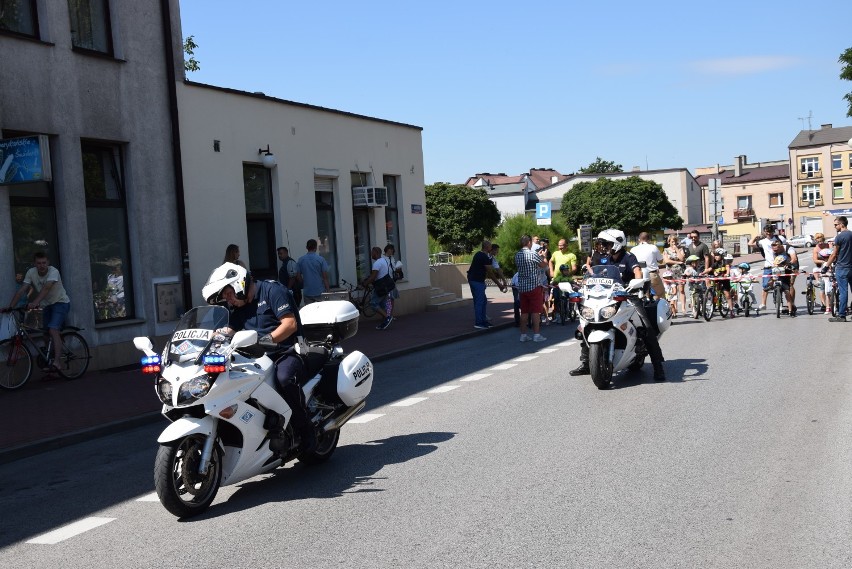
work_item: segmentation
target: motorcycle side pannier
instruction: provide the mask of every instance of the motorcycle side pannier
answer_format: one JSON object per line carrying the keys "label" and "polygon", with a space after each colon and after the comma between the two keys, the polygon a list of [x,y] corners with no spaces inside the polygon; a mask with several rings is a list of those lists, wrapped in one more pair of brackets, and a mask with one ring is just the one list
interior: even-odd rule
{"label": "motorcycle side pannier", "polygon": [[299,314],[302,324],[304,337],[309,342],[324,342],[330,335],[334,343],[354,336],[358,329],[359,314],[357,309],[351,302],[337,300],[318,302],[309,304],[300,309]]}

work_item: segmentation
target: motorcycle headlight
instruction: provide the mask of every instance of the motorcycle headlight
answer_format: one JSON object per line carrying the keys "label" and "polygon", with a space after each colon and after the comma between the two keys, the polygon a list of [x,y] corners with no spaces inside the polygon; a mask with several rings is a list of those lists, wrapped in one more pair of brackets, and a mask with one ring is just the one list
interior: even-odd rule
{"label": "motorcycle headlight", "polygon": [[194,401],[206,395],[210,389],[212,383],[208,375],[206,374],[194,378],[182,384],[179,389],[178,400],[178,404]]}
{"label": "motorcycle headlight", "polygon": [[582,318],[588,321],[595,321],[595,310],[592,308],[587,306],[583,306],[581,310],[581,314]]}
{"label": "motorcycle headlight", "polygon": [[617,305],[609,305],[600,310],[600,316],[602,320],[610,319],[616,314],[617,310]]}
{"label": "motorcycle headlight", "polygon": [[172,397],[173,391],[172,384],[166,380],[161,377],[157,380],[156,389],[159,399],[165,404],[172,405]]}

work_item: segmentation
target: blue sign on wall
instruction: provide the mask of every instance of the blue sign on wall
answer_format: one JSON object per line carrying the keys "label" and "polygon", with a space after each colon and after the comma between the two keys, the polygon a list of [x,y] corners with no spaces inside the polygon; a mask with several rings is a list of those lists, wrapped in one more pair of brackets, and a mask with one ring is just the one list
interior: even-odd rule
{"label": "blue sign on wall", "polygon": [[536,205],[536,219],[538,225],[551,225],[552,207],[552,202],[538,202]]}
{"label": "blue sign on wall", "polygon": [[0,185],[6,185],[46,181],[52,180],[48,139],[47,135],[36,135],[9,139],[0,139]]}

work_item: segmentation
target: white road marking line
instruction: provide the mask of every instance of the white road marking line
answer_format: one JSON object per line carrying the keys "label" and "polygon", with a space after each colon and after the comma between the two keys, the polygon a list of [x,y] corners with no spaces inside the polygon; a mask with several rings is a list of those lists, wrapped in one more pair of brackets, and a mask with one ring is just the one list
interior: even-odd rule
{"label": "white road marking line", "polygon": [[158,502],[159,498],[156,492],[141,497],[136,500],[136,501],[143,502]]}
{"label": "white road marking line", "polygon": [[539,356],[533,355],[526,355],[528,356],[523,356],[516,358],[511,361],[515,362],[524,362],[533,360],[537,358]]}
{"label": "white road marking line", "polygon": [[430,390],[426,393],[446,393],[462,386],[456,385],[447,385],[445,386],[440,386]]}
{"label": "white road marking line", "polygon": [[390,406],[396,406],[403,407],[412,406],[429,398],[425,397],[413,397],[411,398],[405,399],[392,404]]}
{"label": "white road marking line", "polygon": [[468,382],[477,381],[485,378],[493,374],[489,373],[480,373],[478,374],[474,374],[464,378],[459,381],[465,382]]}
{"label": "white road marking line", "polygon": [[506,364],[502,364],[489,368],[490,371],[502,371],[510,369],[516,366],[518,364],[507,363]]}
{"label": "white road marking line", "polygon": [[365,413],[367,414],[362,414],[355,417],[349,420],[346,424],[361,423],[366,423],[373,420],[384,416],[384,414],[372,413]]}
{"label": "white road marking line", "polygon": [[544,354],[552,353],[558,351],[558,349],[556,348],[545,348],[537,351],[537,353]]}
{"label": "white road marking line", "polygon": [[117,518],[89,517],[70,524],[27,541],[26,543],[53,545],[70,538],[115,520]]}
{"label": "white road marking line", "polygon": [[556,346],[560,346],[565,347],[570,346],[576,343],[576,340],[570,340],[568,341],[556,344]]}

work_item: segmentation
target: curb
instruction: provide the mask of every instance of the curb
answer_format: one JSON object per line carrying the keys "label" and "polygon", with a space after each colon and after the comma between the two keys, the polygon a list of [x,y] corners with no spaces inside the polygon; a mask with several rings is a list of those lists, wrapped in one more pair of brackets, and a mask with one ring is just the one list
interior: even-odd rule
{"label": "curb", "polygon": [[[162,415],[159,411],[119,420],[109,423],[43,439],[4,449],[0,449],[0,465],[4,465],[26,458],[79,443],[154,423],[162,419]],[[420,351],[444,345],[472,337],[512,327],[514,322],[509,322],[497,324],[486,330],[474,330],[379,355],[371,358],[373,362],[385,361]]]}

